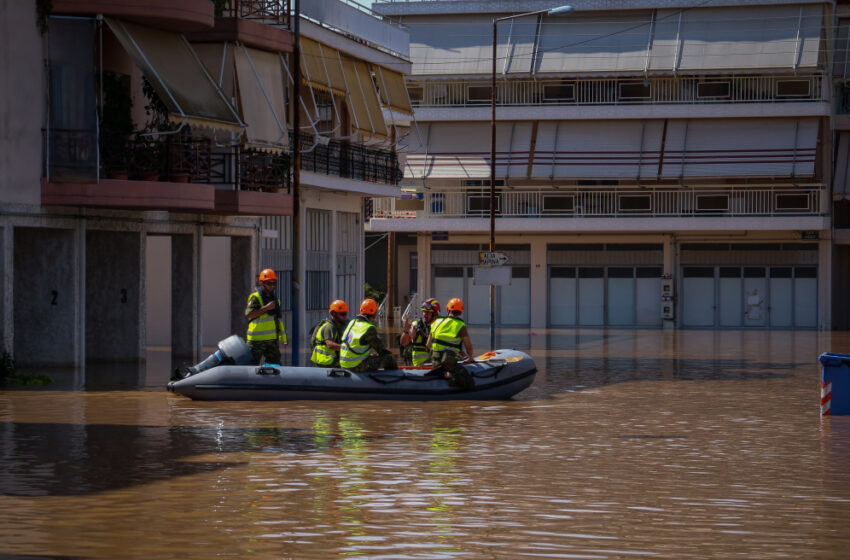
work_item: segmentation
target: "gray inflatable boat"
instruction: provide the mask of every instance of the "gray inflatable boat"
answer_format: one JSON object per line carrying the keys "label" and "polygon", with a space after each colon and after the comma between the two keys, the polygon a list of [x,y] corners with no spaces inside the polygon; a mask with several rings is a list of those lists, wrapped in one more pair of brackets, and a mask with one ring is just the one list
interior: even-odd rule
{"label": "gray inflatable boat", "polygon": [[475,388],[465,391],[451,387],[440,371],[426,367],[359,373],[339,368],[237,365],[246,359],[242,340],[234,336],[220,343],[218,352],[203,362],[183,373],[186,377],[168,384],[169,391],[197,400],[394,400],[417,401],[440,400],[489,400],[511,398],[531,385],[537,370],[533,359],[526,354],[515,350],[499,350],[479,356],[474,363],[464,365],[474,378]]}

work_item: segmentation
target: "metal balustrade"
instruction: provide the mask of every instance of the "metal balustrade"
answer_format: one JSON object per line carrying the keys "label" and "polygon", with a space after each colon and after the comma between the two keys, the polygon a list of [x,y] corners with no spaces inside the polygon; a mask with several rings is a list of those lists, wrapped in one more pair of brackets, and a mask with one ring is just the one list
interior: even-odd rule
{"label": "metal balustrade", "polygon": [[[636,188],[592,189],[570,188],[530,190],[498,190],[496,197],[496,215],[500,217],[525,218],[572,217],[576,218],[611,217],[624,218],[637,217],[744,216],[785,216],[822,215],[821,201],[826,188],[822,185],[798,186],[721,187],[713,188]],[[489,216],[489,189],[467,189],[446,191],[430,190],[424,193],[423,209],[416,211],[395,209],[397,199],[388,197],[373,198],[372,218],[464,218]]]}
{"label": "metal balustrade", "polygon": [[[771,103],[827,100],[823,74],[818,74],[781,76],[774,75],[752,76],[703,76],[653,77],[644,81],[643,77],[560,79],[543,78],[534,80],[500,79],[497,84],[497,105],[504,106],[675,104],[755,103]],[[417,107],[472,107],[490,105],[490,83],[486,79],[478,80],[454,81],[408,80],[407,85],[413,105]]]}
{"label": "metal balustrade", "polygon": [[228,0],[221,8],[220,16],[253,20],[264,23],[288,27],[290,22],[290,0]]}

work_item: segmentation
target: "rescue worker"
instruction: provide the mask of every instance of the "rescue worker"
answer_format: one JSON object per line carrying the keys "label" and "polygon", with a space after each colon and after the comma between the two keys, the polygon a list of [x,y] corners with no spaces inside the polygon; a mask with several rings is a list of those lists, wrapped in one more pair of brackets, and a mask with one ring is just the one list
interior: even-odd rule
{"label": "rescue worker", "polygon": [[442,366],[445,370],[445,377],[450,380],[450,384],[463,390],[469,390],[475,387],[474,378],[458,361],[459,356],[464,348],[466,356],[461,363],[470,363],[474,362],[472,345],[464,321],[460,318],[463,311],[463,302],[458,298],[451,298],[447,304],[447,316],[436,319],[431,325],[431,331],[425,346],[431,350],[431,360],[435,367]]}
{"label": "rescue worker", "polygon": [[419,366],[429,361],[430,355],[426,347],[426,343],[430,332],[430,327],[438,317],[441,308],[439,302],[432,297],[423,302],[420,308],[422,312],[422,318],[411,323],[409,319],[405,319],[404,331],[400,338],[400,344],[404,349],[405,365]]}
{"label": "rescue worker", "polygon": [[255,364],[267,363],[280,364],[281,360],[280,343],[286,346],[288,342],[281,315],[281,304],[275,293],[277,281],[276,273],[270,269],[265,269],[260,272],[259,281],[261,288],[249,295],[245,314],[249,322],[246,338]]}
{"label": "rescue worker", "polygon": [[378,306],[374,299],[368,298],[362,301],[357,317],[349,323],[341,338],[340,367],[357,372],[375,371],[381,368],[388,369],[397,369],[397,364],[391,353],[384,345],[377,333],[377,329],[373,323],[374,317],[378,310]]}
{"label": "rescue worker", "polygon": [[317,367],[339,367],[339,360],[341,336],[344,326],[347,321],[348,307],[343,300],[334,300],[329,307],[329,319],[325,319],[315,328],[312,340],[313,349],[311,360]]}

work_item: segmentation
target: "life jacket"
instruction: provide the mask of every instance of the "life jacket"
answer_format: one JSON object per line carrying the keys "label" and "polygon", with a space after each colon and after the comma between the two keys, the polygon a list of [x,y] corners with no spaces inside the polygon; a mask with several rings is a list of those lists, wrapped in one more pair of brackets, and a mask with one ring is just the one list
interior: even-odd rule
{"label": "life jacket", "polygon": [[410,343],[411,354],[411,362],[413,366],[418,366],[424,364],[430,359],[430,355],[426,347],[426,343],[429,331],[429,327],[423,320],[418,320],[413,323],[415,334]]}
{"label": "life jacket", "polygon": [[[246,337],[247,341],[258,341],[277,340],[280,342],[287,342],[286,332],[281,319],[267,312],[250,321]],[[264,305],[264,299],[259,290],[249,295],[249,303],[251,298],[255,298],[259,301],[260,306]],[[278,310],[282,307],[279,298],[277,301]]]}
{"label": "life jacket", "polygon": [[460,353],[462,340],[460,336],[460,332],[465,326],[464,321],[455,317],[449,316],[436,319],[431,325],[432,351],[448,351]]}
{"label": "life jacket", "polygon": [[323,328],[327,325],[333,326],[333,340],[338,343],[340,342],[340,333],[335,323],[327,319],[324,319],[316,325],[312,331],[312,335],[311,340],[313,348],[311,359],[315,364],[324,367],[331,366],[338,357],[338,352],[329,348],[326,344],[325,339],[322,335]]}
{"label": "life jacket", "polygon": [[368,330],[375,327],[369,321],[359,315],[352,321],[348,325],[341,337],[340,366],[347,369],[355,367],[368,357],[370,353],[371,347],[363,344],[360,339],[366,334]]}

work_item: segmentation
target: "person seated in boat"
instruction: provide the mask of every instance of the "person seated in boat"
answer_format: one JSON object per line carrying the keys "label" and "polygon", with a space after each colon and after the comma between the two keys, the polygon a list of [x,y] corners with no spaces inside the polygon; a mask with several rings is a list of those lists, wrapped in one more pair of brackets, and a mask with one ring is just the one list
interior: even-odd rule
{"label": "person seated in boat", "polygon": [[339,367],[339,361],[342,332],[347,321],[348,307],[343,300],[334,300],[329,307],[329,318],[324,319],[318,324],[313,332],[312,342],[313,350],[311,360],[317,367]]}
{"label": "person seated in boat", "polygon": [[[431,350],[431,360],[435,367],[441,367],[445,369],[445,377],[449,379],[450,385],[465,390],[469,390],[475,387],[474,377],[463,367],[462,363],[474,363],[472,344],[465,323],[461,318],[463,310],[463,301],[458,298],[451,298],[447,304],[447,316],[437,318],[431,325],[430,333],[425,346]],[[465,350],[465,356],[459,364],[459,360],[462,350]]]}
{"label": "person seated in boat", "polygon": [[404,323],[404,329],[400,339],[400,345],[405,348],[403,356],[405,365],[420,366],[429,361],[430,355],[426,345],[427,339],[430,333],[430,327],[438,317],[441,308],[439,302],[433,298],[429,298],[421,304],[422,319],[411,322],[407,317]]}
{"label": "person seated in boat", "polygon": [[249,322],[246,338],[249,347],[255,364],[259,365],[263,363],[281,364],[280,344],[288,345],[287,337],[281,314],[281,304],[275,293],[277,281],[276,273],[270,269],[263,269],[259,276],[259,284],[261,288],[249,295],[245,314]]}
{"label": "person seated in boat", "polygon": [[357,317],[349,323],[341,337],[340,362],[340,367],[357,372],[375,371],[381,368],[388,369],[397,369],[396,361],[392,354],[385,346],[378,333],[373,321],[378,309],[378,305],[374,299],[368,298],[362,301]]}

